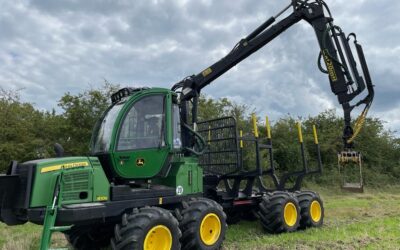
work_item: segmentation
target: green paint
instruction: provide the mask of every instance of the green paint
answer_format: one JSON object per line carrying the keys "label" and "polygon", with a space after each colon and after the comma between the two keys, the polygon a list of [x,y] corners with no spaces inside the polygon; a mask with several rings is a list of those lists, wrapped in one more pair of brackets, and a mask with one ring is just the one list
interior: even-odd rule
{"label": "green paint", "polygon": [[[197,158],[191,157],[174,157],[171,163],[171,170],[166,178],[155,178],[167,161],[170,155],[176,152],[173,148],[172,103],[175,93],[163,88],[153,88],[140,91],[127,98],[116,110],[112,119],[108,120],[111,129],[108,135],[106,144],[108,148],[103,149],[102,154],[109,154],[111,158],[111,166],[119,177],[130,179],[152,179],[154,183],[158,183],[176,188],[179,196],[203,192],[203,173],[197,162]],[[62,170],[63,174],[63,195],[62,204],[71,204],[104,201],[110,200],[110,184],[97,157],[67,157],[34,161],[37,165],[30,203],[30,207],[41,207],[51,204],[56,177]],[[163,129],[163,142],[158,147],[142,149],[122,150],[117,150],[118,141],[126,115],[135,104],[146,98],[153,96],[163,97],[164,106]],[[141,142],[138,138],[128,134],[127,140],[135,139],[137,144]],[[157,114],[149,112],[150,117]],[[98,127],[94,133],[99,133]],[[135,119],[134,115],[128,119]],[[76,163],[85,163],[81,166]],[[134,140],[131,145],[136,145]],[[148,139],[144,136],[143,140]]]}
{"label": "green paint", "polygon": [[171,169],[168,176],[165,178],[158,178],[153,180],[153,184],[154,183],[160,184],[176,188],[177,195],[185,195],[203,192],[203,172],[202,168],[198,166],[197,162],[197,158],[189,157],[181,157],[183,158],[178,158],[173,161]]}
{"label": "green paint", "polygon": [[[119,177],[130,179],[144,179],[151,178],[158,174],[172,150],[172,96],[176,94],[167,89],[159,88],[152,88],[135,93],[131,96],[123,103],[123,107],[115,107],[119,110],[113,125],[109,146],[107,153],[111,155],[112,161],[111,166]],[[132,106],[144,99],[145,97],[160,96],[164,97],[164,112],[163,127],[162,131],[164,136],[163,143],[156,147],[143,149],[119,150],[117,148],[119,134],[127,113],[131,110]],[[99,133],[98,129],[94,131],[94,136],[91,138],[96,138],[96,134]],[[140,143],[140,140],[136,136],[135,140]],[[143,140],[149,139],[144,136]],[[144,164],[137,164],[141,162]],[[92,153],[93,151],[93,145],[92,146]]]}
{"label": "green paint", "polygon": [[[167,158],[170,149],[164,148],[159,149],[155,148],[156,149],[148,149],[131,151],[123,152],[117,152],[113,153],[113,161],[115,169],[119,176],[127,178],[150,178],[158,174],[160,170]],[[144,162],[143,165],[138,163],[139,161]]]}
{"label": "green paint", "polygon": [[56,186],[56,190],[59,190],[59,192],[53,192],[53,199],[54,203],[51,204],[46,207],[45,217],[43,225],[41,240],[40,246],[40,250],[48,250],[51,245],[51,239],[52,233],[57,232],[62,232],[71,229],[72,226],[55,226],[58,210],[62,203],[62,198],[61,194],[63,193],[63,173],[61,173],[57,179],[55,184]]}
{"label": "green paint", "polygon": [[[61,158],[47,159],[36,161],[36,170],[34,177],[31,196],[30,207],[41,207],[46,206],[52,203],[53,193],[57,177],[62,170],[63,173],[63,184],[62,203],[65,204],[84,203],[88,202],[99,201],[97,197],[103,197],[101,200],[109,199],[109,183],[99,162],[96,157],[65,157]],[[87,162],[87,166],[77,166],[70,168],[65,168],[61,167],[60,169],[47,172],[41,171],[57,166],[69,166],[74,163],[82,163]]]}
{"label": "green paint", "polygon": [[100,201],[106,201],[110,200],[110,185],[108,180],[100,163],[98,159],[94,157],[91,157],[91,161],[93,168],[93,201],[99,202]]}

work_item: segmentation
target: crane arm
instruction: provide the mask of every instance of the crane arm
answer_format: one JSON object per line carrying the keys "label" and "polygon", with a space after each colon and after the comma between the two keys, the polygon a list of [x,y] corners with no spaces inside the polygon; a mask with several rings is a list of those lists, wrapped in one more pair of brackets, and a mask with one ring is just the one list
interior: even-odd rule
{"label": "crane arm", "polygon": [[[192,123],[196,125],[197,119],[197,101],[201,90],[213,81],[249,56],[270,42],[299,21],[304,20],[308,22],[313,28],[317,37],[320,48],[319,63],[319,69],[324,73],[328,74],[332,92],[336,95],[343,109],[345,122],[343,134],[344,148],[351,148],[353,139],[356,134],[351,126],[351,111],[356,107],[365,103],[365,108],[360,117],[365,117],[373,98],[374,92],[373,87],[361,45],[359,45],[353,33],[346,37],[340,28],[333,24],[333,20],[328,7],[323,0],[317,0],[313,1],[305,0],[292,0],[290,4],[277,14],[266,21],[246,37],[239,41],[229,54],[196,75],[187,77],[173,86],[173,90],[181,89],[181,117],[185,123],[188,119],[189,100],[193,103],[191,112],[192,114]],[[349,42],[354,36],[354,42],[365,80],[359,73]],[[368,95],[363,99],[355,104],[350,102],[364,90],[367,85]],[[293,11],[287,16],[276,22],[277,18],[292,7]],[[325,69],[321,64],[321,58],[325,64]],[[328,12],[329,16],[325,16],[324,9]]]}

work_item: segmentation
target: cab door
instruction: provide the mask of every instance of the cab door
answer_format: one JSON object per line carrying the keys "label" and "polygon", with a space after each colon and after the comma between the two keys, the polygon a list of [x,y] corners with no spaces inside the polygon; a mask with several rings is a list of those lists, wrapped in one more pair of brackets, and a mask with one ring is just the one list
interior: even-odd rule
{"label": "cab door", "polygon": [[170,121],[171,99],[170,95],[166,94],[151,94],[140,97],[131,103],[125,111],[120,123],[117,132],[114,147],[113,159],[116,172],[122,177],[126,178],[143,179],[150,178],[158,174],[167,161],[170,150],[168,139],[167,120]]}

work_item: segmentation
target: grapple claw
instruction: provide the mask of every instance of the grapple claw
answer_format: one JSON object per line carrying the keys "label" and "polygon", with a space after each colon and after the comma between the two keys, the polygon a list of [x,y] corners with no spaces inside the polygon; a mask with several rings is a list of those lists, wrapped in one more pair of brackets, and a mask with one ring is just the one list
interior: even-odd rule
{"label": "grapple claw", "polygon": [[[353,192],[363,192],[363,186],[362,165],[361,156],[360,152],[354,151],[343,151],[339,153],[338,154],[338,163],[339,171],[342,177],[342,181],[341,185],[341,189]],[[346,169],[353,168],[355,167],[359,168],[359,177],[358,182],[348,182],[349,176],[345,173]]]}

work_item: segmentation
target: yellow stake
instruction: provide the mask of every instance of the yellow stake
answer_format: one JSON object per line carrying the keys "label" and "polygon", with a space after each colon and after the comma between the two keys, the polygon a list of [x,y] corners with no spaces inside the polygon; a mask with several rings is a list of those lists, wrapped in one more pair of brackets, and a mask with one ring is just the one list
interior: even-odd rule
{"label": "yellow stake", "polygon": [[297,124],[298,132],[299,142],[302,143],[303,143],[303,138],[302,133],[301,122],[298,122]]}
{"label": "yellow stake", "polygon": [[314,139],[315,144],[316,144],[320,143],[318,141],[318,137],[316,127],[317,126],[313,125],[313,129]]}
{"label": "yellow stake", "polygon": [[240,130],[240,148],[243,148],[243,139],[242,141],[243,136],[243,132],[244,131]]}
{"label": "yellow stake", "polygon": [[266,123],[267,137],[269,139],[271,139],[271,130],[269,120],[267,115],[266,117]]}
{"label": "yellow stake", "polygon": [[259,137],[257,123],[257,118],[255,114],[253,112],[252,117],[252,119],[254,132],[254,136],[257,138]]}

